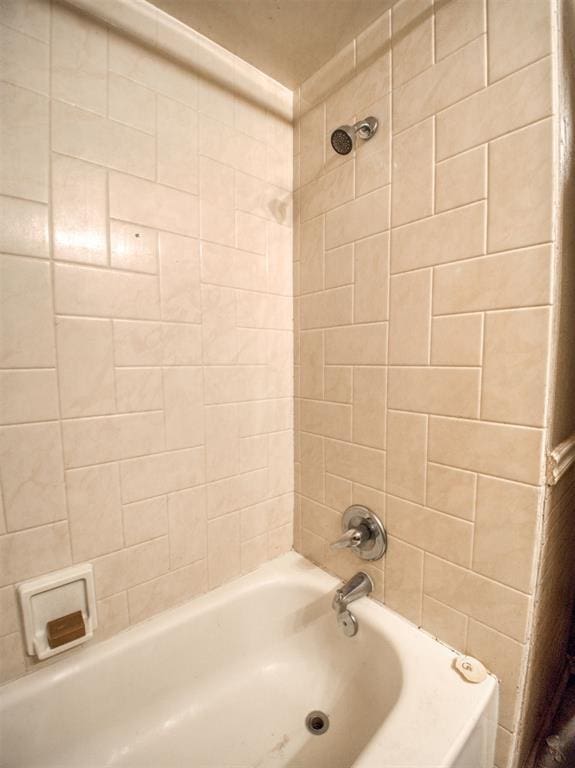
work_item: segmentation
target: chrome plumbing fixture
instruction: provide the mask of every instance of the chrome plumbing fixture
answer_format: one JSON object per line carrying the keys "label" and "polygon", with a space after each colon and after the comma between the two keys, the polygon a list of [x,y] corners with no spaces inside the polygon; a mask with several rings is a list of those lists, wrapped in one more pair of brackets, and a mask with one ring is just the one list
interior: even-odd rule
{"label": "chrome plumbing fixture", "polygon": [[361,598],[369,595],[373,590],[373,583],[370,577],[364,572],[358,572],[344,584],[336,590],[332,603],[332,608],[336,611],[338,624],[342,629],[345,635],[352,638],[358,631],[358,623],[356,618],[348,609],[349,604]]}
{"label": "chrome plumbing fixture", "polygon": [[382,558],[387,548],[387,536],[384,526],[376,515],[369,509],[362,505],[352,505],[344,513],[342,520],[342,527],[343,533],[341,537],[330,545],[332,549],[338,549],[349,548],[365,560],[374,560]]}
{"label": "chrome plumbing fixture", "polygon": [[378,119],[372,116],[359,121],[353,125],[344,125],[337,128],[331,133],[331,145],[336,152],[341,155],[347,155],[352,151],[355,145],[355,139],[357,135],[364,140],[368,140],[372,138],[376,132],[378,127]]}

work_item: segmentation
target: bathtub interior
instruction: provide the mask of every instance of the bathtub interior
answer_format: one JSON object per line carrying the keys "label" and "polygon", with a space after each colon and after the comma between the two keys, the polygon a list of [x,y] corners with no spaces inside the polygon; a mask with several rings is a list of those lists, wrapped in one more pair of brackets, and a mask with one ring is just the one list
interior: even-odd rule
{"label": "bathtub interior", "polygon": [[[330,604],[335,580],[292,553],[253,574],[180,608],[5,688],[1,730],[4,747],[1,768],[120,766],[165,768],[192,764],[196,768],[216,768],[277,766],[298,768],[401,767],[448,766],[447,758],[492,693],[493,682],[479,696],[477,688],[464,683],[452,669],[453,653],[368,599],[356,605],[361,629],[355,638],[346,638],[337,628]],[[305,730],[306,713],[320,709],[329,716],[330,729],[319,737]],[[427,739],[414,738],[409,729],[428,733]],[[32,735],[23,738],[30,722],[35,723]],[[383,628],[380,615],[385,611],[389,626]]]}

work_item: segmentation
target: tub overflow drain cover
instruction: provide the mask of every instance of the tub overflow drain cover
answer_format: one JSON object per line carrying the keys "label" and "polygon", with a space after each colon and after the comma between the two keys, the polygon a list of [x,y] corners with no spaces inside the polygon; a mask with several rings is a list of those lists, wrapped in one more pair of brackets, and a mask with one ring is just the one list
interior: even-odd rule
{"label": "tub overflow drain cover", "polygon": [[329,719],[327,715],[320,711],[311,711],[306,718],[306,726],[309,732],[314,735],[322,735],[329,729]]}

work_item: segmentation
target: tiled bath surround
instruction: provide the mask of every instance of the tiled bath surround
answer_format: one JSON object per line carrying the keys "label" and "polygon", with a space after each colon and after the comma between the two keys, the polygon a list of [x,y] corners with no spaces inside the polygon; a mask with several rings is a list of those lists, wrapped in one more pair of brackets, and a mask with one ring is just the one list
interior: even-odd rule
{"label": "tiled bath surround", "polygon": [[[502,680],[496,765],[507,767],[518,725],[519,691],[523,684],[533,597],[535,548],[541,515],[552,294],[554,125],[551,4],[544,0],[453,0],[402,0],[300,87],[296,104],[300,115],[295,133],[296,453],[296,545],[305,555],[345,578],[358,569],[358,559],[329,551],[329,542],[339,536],[341,512],[351,502],[368,504],[383,516],[391,540],[386,558],[370,567],[379,595],[387,604],[444,641],[483,660]],[[333,128],[373,114],[381,121],[377,135],[347,156],[335,155],[328,140]]]}
{"label": "tiled bath surround", "polygon": [[[101,638],[239,574],[292,546],[292,470],[291,125],[219,83],[220,67],[206,78],[71,10],[46,0],[0,0],[2,107],[2,347],[0,596],[2,680],[26,671],[12,583],[77,561],[91,560],[96,566]],[[507,766],[516,741],[533,602],[535,552],[542,506],[552,295],[554,120],[552,76],[552,4],[544,0],[402,0],[298,89],[295,131],[296,455],[295,544],[307,556],[345,578],[358,569],[358,560],[327,546],[339,534],[340,514],[351,501],[368,504],[386,520],[391,546],[383,562],[368,566],[379,598],[447,643],[481,658],[502,680],[496,768]],[[381,122],[376,137],[345,158],[332,153],[328,136],[335,127],[373,112]],[[254,101],[265,91],[285,100],[286,91],[219,48],[225,72],[251,73]]]}
{"label": "tiled bath surround", "polygon": [[[43,0],[2,0],[0,7],[2,116],[1,165],[1,409],[0,450],[3,509],[0,513],[1,679],[17,676],[33,664],[23,653],[13,583],[82,560],[95,564],[100,639],[249,570],[292,546],[293,475],[292,244],[292,122],[218,84],[218,70],[210,78],[201,76],[64,5]],[[254,101],[264,92],[291,105],[291,92],[214,45],[227,70],[253,82]],[[190,50],[195,36],[183,39]]]}

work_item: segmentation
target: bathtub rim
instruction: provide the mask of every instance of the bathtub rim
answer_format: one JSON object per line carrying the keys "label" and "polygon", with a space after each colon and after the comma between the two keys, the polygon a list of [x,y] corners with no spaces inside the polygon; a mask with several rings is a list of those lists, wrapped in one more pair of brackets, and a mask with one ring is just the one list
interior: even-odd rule
{"label": "bathtub rim", "polygon": [[[0,684],[0,697],[14,687],[24,687],[25,683],[40,683],[44,678],[57,680],[72,674],[79,666],[94,665],[102,658],[118,653],[133,641],[139,642],[173,628],[198,614],[207,612],[227,602],[230,596],[245,594],[256,586],[269,586],[283,582],[302,583],[323,591],[335,590],[342,580],[321,568],[294,549],[264,564],[250,573],[244,574],[211,590],[199,594],[180,604],[170,607],[127,627],[110,637],[72,649],[72,654],[55,658],[39,668],[31,669],[21,676]],[[377,612],[382,611],[394,623],[427,638],[455,658],[464,654],[408,619],[384,603],[371,597],[353,604],[353,611],[357,616],[370,624],[377,623]],[[497,684],[497,677],[489,671],[488,676]]]}

